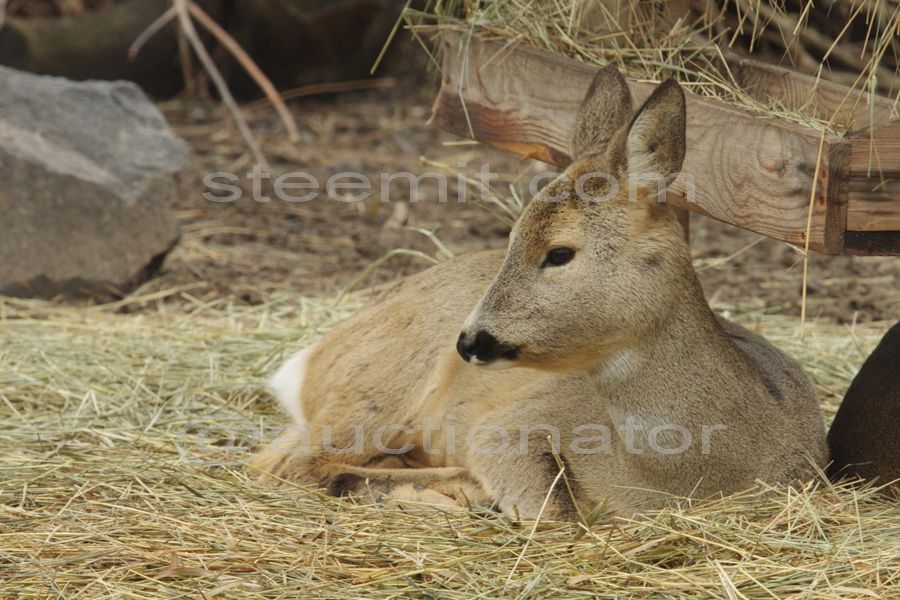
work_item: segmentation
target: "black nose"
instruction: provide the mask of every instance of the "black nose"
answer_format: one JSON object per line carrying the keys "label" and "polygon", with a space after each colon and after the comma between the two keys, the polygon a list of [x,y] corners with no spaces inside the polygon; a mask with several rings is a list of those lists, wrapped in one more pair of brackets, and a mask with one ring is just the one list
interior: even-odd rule
{"label": "black nose", "polygon": [[472,337],[467,336],[465,332],[461,333],[457,342],[457,351],[464,360],[477,364],[485,364],[500,358],[514,359],[516,352],[513,347],[501,343],[491,334],[481,329]]}

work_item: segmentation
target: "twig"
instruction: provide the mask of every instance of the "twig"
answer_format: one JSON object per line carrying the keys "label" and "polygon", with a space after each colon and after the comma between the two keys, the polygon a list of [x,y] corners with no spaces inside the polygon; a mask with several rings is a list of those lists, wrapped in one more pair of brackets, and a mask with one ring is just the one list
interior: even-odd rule
{"label": "twig", "polygon": [[548,435],[547,439],[550,446],[551,453],[561,473],[563,473],[562,478],[568,493],[579,519],[579,523],[584,524],[586,523],[585,518],[580,509],[573,490],[571,486],[568,478],[565,474],[565,464],[553,444],[552,440],[552,436]]}
{"label": "twig", "polygon": [[300,134],[293,116],[285,105],[278,91],[269,79],[259,68],[246,52],[222,27],[197,5],[188,1],[187,6],[193,17],[223,45],[235,58],[260,87],[277,111],[288,132],[289,138],[292,143],[300,142]]}
{"label": "twig", "polygon": [[808,267],[810,236],[814,209],[815,199],[826,135],[826,131],[824,129],[821,135],[811,189],[806,230],[805,235],[803,260],[801,300],[800,333],[801,340],[803,340],[806,314],[806,310]]}
{"label": "twig", "polygon": [[199,37],[191,19],[187,0],[173,0],[174,6],[177,12],[181,27],[191,44],[198,58],[212,80],[222,100],[231,113],[241,134],[253,155],[256,163],[267,172],[270,168],[261,150],[228,87],[224,79]]}
{"label": "twig", "polygon": [[[144,31],[140,33],[129,48],[128,53],[129,59],[134,60],[148,40],[158,33],[161,29],[171,22],[177,15],[176,7],[172,6],[150,24]],[[0,0],[1,3],[7,0]]]}
{"label": "twig", "polygon": [[527,539],[520,554],[518,556],[506,580],[505,585],[509,584],[524,556],[536,531],[553,491],[558,483],[566,468],[562,467],[554,479],[547,493]]}
{"label": "twig", "polygon": [[[282,92],[280,96],[284,101],[314,95],[347,92],[371,89],[389,89],[396,86],[396,80],[391,77],[377,79],[366,79],[310,84]],[[247,111],[256,110],[269,104],[265,98],[247,104],[243,107]]]}
{"label": "twig", "polygon": [[408,10],[412,0],[407,0],[403,8],[400,12],[397,19],[389,33],[387,38],[373,64],[370,70],[369,74],[374,75],[381,63],[389,47],[393,41],[400,26],[404,18],[404,13]]}
{"label": "twig", "polygon": [[755,240],[729,255],[725,257],[721,257],[697,268],[694,270],[699,273],[712,268],[716,268],[731,261],[740,255],[749,250],[761,242],[767,239],[765,236],[758,236]]}
{"label": "twig", "polygon": [[[186,98],[190,100],[195,100],[198,96],[198,89],[202,89],[206,90],[203,79],[199,81],[195,78],[189,42],[183,30],[179,27],[177,30],[177,44],[179,60]],[[204,99],[208,99],[208,93],[204,95]]]}

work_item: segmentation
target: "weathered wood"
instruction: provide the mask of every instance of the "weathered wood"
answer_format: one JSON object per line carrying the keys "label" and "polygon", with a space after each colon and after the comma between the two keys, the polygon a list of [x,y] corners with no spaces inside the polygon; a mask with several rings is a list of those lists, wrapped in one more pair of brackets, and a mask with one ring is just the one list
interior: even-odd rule
{"label": "weathered wood", "polygon": [[866,232],[847,231],[845,235],[845,250],[847,254],[866,255],[882,255],[889,256],[900,255],[900,231],[888,231]]}
{"label": "weathered wood", "polygon": [[846,86],[777,66],[730,54],[726,59],[728,69],[737,84],[750,96],[763,103],[767,103],[774,99],[782,106],[790,110],[801,110],[818,118],[832,121],[836,125],[849,131],[869,127],[900,117],[900,105],[896,105],[891,99],[882,96],[865,94]]}
{"label": "weathered wood", "polygon": [[900,177],[900,119],[883,125],[871,128],[855,133],[850,140],[851,147],[849,167],[849,176],[853,178],[886,177]]}
{"label": "weathered wood", "polygon": [[850,144],[844,140],[835,140],[828,148],[828,171],[820,171],[820,175],[825,179],[818,184],[825,187],[826,206],[825,229],[825,249],[830,254],[841,254],[844,250],[848,216],[848,191],[847,178]]}
{"label": "weathered wood", "polygon": [[900,120],[868,128],[853,135],[849,140],[850,152],[848,164],[848,200],[850,208],[845,236],[845,245],[847,253],[893,255],[900,254]]}
{"label": "weathered wood", "polygon": [[[862,138],[845,138],[823,133],[794,123],[734,108],[722,102],[687,94],[687,153],[682,174],[670,187],[668,199],[673,205],[800,246],[805,243],[811,197],[815,186],[809,245],[813,250],[835,254],[845,251],[846,229],[859,228],[860,236],[853,236],[853,253],[870,246],[861,241],[869,232],[895,229],[895,215],[900,219],[900,206],[858,185]],[[447,131],[559,166],[570,163],[569,136],[579,104],[595,72],[595,67],[537,50],[482,40],[475,35],[462,44],[460,35],[444,33],[443,82],[433,107],[436,122]],[[898,137],[891,123],[877,128],[871,134],[880,153],[893,156]],[[636,103],[642,102],[655,86],[630,80],[629,86]],[[689,178],[694,182],[693,202],[688,202]],[[895,165],[891,159],[882,164],[892,173]],[[882,241],[871,246],[880,253],[886,246]],[[812,185],[817,163],[819,181]],[[856,119],[861,117],[856,112],[847,114]],[[819,159],[820,142],[824,150]]]}
{"label": "weathered wood", "polygon": [[[672,184],[669,199],[674,205],[798,245],[804,245],[812,185],[821,134],[799,125],[751,114],[709,99],[689,94],[687,104],[687,152],[682,175]],[[434,107],[436,122],[446,130],[560,165],[569,163],[569,137],[577,109],[595,71],[595,67],[528,48],[505,46],[473,37],[461,48],[458,35],[444,36],[443,83]],[[826,252],[825,230],[827,185],[818,185],[810,234],[810,248]],[[643,102],[655,86],[630,80],[629,86],[636,103]],[[826,151],[820,163],[820,174],[830,172],[829,155]],[[694,183],[693,203],[684,197],[691,177]],[[831,143],[839,138],[828,136]]]}
{"label": "weathered wood", "polygon": [[872,231],[885,231],[900,230],[900,212],[897,207],[900,202],[900,179],[896,178],[884,180],[877,178],[868,178],[858,177],[849,179],[848,203],[854,207],[853,212],[848,213],[847,230],[863,232]]}

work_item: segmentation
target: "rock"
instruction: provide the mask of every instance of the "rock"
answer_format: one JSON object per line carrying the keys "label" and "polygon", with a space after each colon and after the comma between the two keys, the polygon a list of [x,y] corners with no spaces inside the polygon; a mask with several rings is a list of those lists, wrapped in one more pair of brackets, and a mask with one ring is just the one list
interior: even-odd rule
{"label": "rock", "polygon": [[164,118],[136,85],[126,82],[75,82],[61,78],[35,75],[0,67],[0,294],[47,297],[57,295],[121,295],[145,279],[156,268],[178,239],[178,228],[171,202],[174,184],[172,176],[186,163],[186,144],[171,133]]}

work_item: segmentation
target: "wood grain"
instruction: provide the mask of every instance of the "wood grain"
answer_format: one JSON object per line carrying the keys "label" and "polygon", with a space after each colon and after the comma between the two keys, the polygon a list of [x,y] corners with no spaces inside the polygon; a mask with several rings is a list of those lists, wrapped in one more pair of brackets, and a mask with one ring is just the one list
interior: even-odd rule
{"label": "wood grain", "polygon": [[900,177],[900,120],[860,131],[856,133],[850,138],[851,150],[850,154],[849,177],[874,177],[895,178]]}
{"label": "wood grain", "polygon": [[747,58],[730,55],[726,58],[727,66],[735,81],[747,94],[766,105],[774,100],[789,110],[801,110],[820,119],[832,121],[840,130],[852,131],[873,126],[899,117],[900,106],[896,106],[891,99],[882,96],[865,94],[846,86]]}
{"label": "wood grain", "polygon": [[[812,185],[821,134],[796,124],[751,114],[713,100],[687,94],[687,152],[682,175],[673,184],[670,200],[678,206],[797,245],[804,245]],[[434,106],[435,122],[448,131],[562,166],[570,162],[569,136],[578,107],[596,69],[592,66],[528,48],[511,47],[473,37],[463,44],[459,35],[444,35],[443,82]],[[825,233],[827,184],[817,186],[809,247],[826,252]],[[636,106],[650,95],[654,85],[628,81]],[[684,197],[689,176],[695,183],[694,203]],[[831,167],[827,152],[822,160],[820,176],[825,180]],[[829,136],[830,143],[840,139]]]}
{"label": "wood grain", "polygon": [[848,190],[848,203],[854,207],[854,211],[848,214],[847,229],[853,231],[883,231],[900,230],[900,183],[900,179],[896,178],[887,179],[858,177],[849,179]]}
{"label": "wood grain", "polygon": [[[687,151],[682,174],[672,185],[667,198],[674,205],[799,246],[804,245],[821,133],[808,127],[729,106],[719,101],[687,94]],[[589,65],[533,49],[447,33],[443,35],[443,80],[432,110],[436,123],[447,131],[561,167],[571,162],[569,136],[578,107],[596,69]],[[849,250],[857,253],[871,247],[881,253],[892,243],[868,244],[861,240],[871,232],[896,230],[900,212],[891,188],[881,194],[862,188],[858,182],[864,160],[869,161],[871,144],[877,148],[883,173],[900,173],[899,122],[888,122],[848,139],[826,134],[815,191],[809,248],[833,254],[845,251],[846,229],[858,231]],[[636,106],[652,93],[653,84],[628,81]],[[825,86],[821,106],[833,101],[838,88]],[[781,94],[799,95],[804,89],[802,81]],[[686,198],[688,177],[694,181],[693,203]],[[785,79],[777,69],[766,76]],[[869,113],[884,116],[886,109],[880,104],[880,112]],[[846,113],[856,122],[859,112]],[[757,82],[767,81],[756,71]]]}
{"label": "wood grain", "polygon": [[846,251],[850,253],[900,255],[900,120],[871,127],[856,133],[849,139],[850,155],[848,163],[848,200],[850,208],[845,236]]}
{"label": "wood grain", "polygon": [[876,255],[891,256],[900,255],[900,231],[854,232],[856,231],[847,231],[845,235],[845,253],[857,255]]}
{"label": "wood grain", "polygon": [[830,254],[841,254],[844,250],[845,240],[848,218],[848,162],[850,151],[850,143],[844,140],[837,140],[828,146],[828,171],[820,174],[825,177],[826,194],[825,243],[826,251]]}

